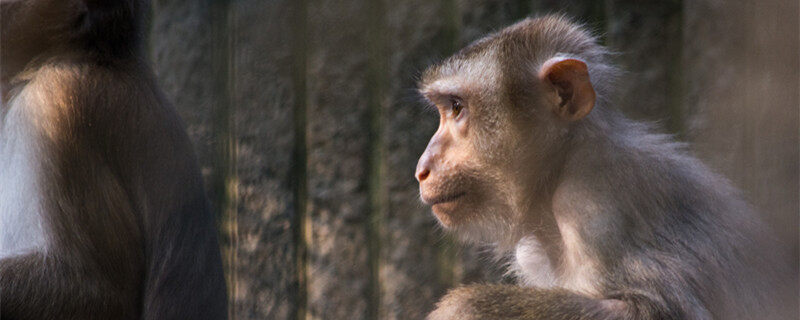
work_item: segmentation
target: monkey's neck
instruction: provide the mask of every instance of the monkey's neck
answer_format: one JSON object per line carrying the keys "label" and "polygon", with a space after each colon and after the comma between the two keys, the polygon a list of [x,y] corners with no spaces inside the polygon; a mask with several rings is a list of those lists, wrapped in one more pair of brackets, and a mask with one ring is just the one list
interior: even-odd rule
{"label": "monkey's neck", "polygon": [[1,101],[0,115],[3,112],[10,102],[10,101],[17,92],[20,86],[12,82],[11,79],[7,79],[3,78],[0,82],[0,103]]}
{"label": "monkey's neck", "polygon": [[[522,226],[524,229],[518,232],[518,240],[514,247],[518,259],[521,247],[527,247],[535,239],[537,248],[534,250],[546,256],[549,269],[554,270],[558,268],[558,264],[563,254],[563,243],[561,233],[552,210],[552,191],[548,187],[548,191],[533,204],[529,207]],[[535,248],[526,248],[523,250],[531,250]]]}
{"label": "monkey's neck", "polygon": [[[521,176],[522,181],[518,181],[510,184],[524,186],[516,190],[512,191],[510,209],[520,223],[513,226],[511,231],[496,246],[498,253],[517,255],[521,252],[529,253],[536,252],[546,256],[536,260],[558,262],[562,254],[562,247],[561,234],[552,209],[552,200],[563,170],[566,154],[546,160],[549,165],[541,167],[534,171],[533,176]],[[547,264],[554,269],[559,266],[553,264]]]}
{"label": "monkey's neck", "polygon": [[516,226],[509,244],[497,246],[497,253],[511,258],[509,266],[511,272],[516,275],[519,284],[526,286],[545,288],[554,286],[558,284],[558,277],[556,271],[560,269],[564,248],[562,244],[561,234],[551,209],[550,197],[547,191],[528,198],[528,202],[518,207],[523,218],[520,224]]}
{"label": "monkey's neck", "polygon": [[35,70],[39,69],[44,63],[53,57],[58,57],[57,50],[63,50],[63,52],[71,52],[64,48],[60,47],[53,50],[49,50],[37,55],[21,57],[13,55],[9,56],[3,56],[2,66],[0,64],[0,92],[3,104],[6,105],[16,93],[16,88],[22,87],[25,82]]}
{"label": "monkey's neck", "polygon": [[[564,209],[563,202],[579,205],[590,205],[593,200],[585,195],[573,193],[571,185],[575,176],[581,176],[585,180],[585,172],[601,172],[614,165],[608,157],[597,154],[594,150],[612,142],[608,138],[608,131],[617,130],[617,122],[626,120],[615,118],[616,114],[610,113],[599,115],[574,130],[575,134],[567,137],[546,154],[555,155],[545,159],[538,159],[542,167],[537,168],[536,177],[527,177],[529,184],[518,197],[519,201],[515,206],[522,218],[513,235],[513,245],[503,248],[513,254],[512,266],[523,283],[538,286],[546,286],[550,284],[564,285],[558,278],[575,275],[572,269],[585,257],[586,251],[576,228],[581,228],[570,216],[569,209]],[[583,157],[588,153],[596,156],[596,162]],[[588,273],[577,277],[592,277]],[[603,192],[600,190],[589,190],[586,192]],[[556,209],[556,200],[560,203]]]}

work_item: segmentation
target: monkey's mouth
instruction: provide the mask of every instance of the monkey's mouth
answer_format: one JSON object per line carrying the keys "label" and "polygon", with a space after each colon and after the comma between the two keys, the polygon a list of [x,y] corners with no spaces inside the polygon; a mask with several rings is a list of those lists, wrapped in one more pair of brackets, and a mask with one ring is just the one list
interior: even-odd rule
{"label": "monkey's mouth", "polygon": [[422,200],[425,204],[433,206],[438,204],[442,204],[452,202],[460,198],[465,195],[465,192],[460,192],[462,193],[457,193],[449,195],[440,196],[431,198],[426,197],[422,196]]}

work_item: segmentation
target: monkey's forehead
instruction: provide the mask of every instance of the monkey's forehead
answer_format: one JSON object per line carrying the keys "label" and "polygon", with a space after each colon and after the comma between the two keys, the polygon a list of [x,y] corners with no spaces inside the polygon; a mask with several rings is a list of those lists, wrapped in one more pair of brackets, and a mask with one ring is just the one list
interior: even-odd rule
{"label": "monkey's forehead", "polygon": [[428,99],[433,101],[438,96],[459,96],[466,99],[469,95],[481,92],[485,92],[500,83],[501,74],[499,62],[495,54],[488,54],[477,56],[467,60],[460,59],[456,60],[450,60],[445,64],[439,65],[427,70],[419,86],[419,90],[422,95]]}
{"label": "monkey's forehead", "polygon": [[418,86],[422,90],[439,79],[457,76],[463,77],[490,76],[497,79],[499,70],[537,72],[537,66],[549,58],[557,54],[580,57],[584,60],[601,60],[600,56],[604,51],[597,43],[595,38],[579,24],[572,21],[563,15],[548,15],[540,17],[525,19],[508,27],[477,40],[442,62],[429,68],[423,73]]}
{"label": "monkey's forehead", "polygon": [[464,90],[471,87],[484,86],[497,81],[501,75],[500,68],[501,64],[496,50],[489,49],[481,51],[479,54],[472,55],[468,57],[460,56],[455,56],[446,60],[440,64],[430,67],[424,72],[419,85],[420,92],[424,94],[436,92],[454,92],[458,90]]}

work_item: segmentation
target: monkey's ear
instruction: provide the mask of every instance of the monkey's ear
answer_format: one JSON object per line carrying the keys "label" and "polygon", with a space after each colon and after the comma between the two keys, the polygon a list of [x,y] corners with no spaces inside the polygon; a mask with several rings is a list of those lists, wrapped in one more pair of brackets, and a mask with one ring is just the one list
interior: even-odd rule
{"label": "monkey's ear", "polygon": [[587,65],[581,60],[570,58],[556,57],[548,60],[541,67],[538,75],[540,80],[551,87],[557,97],[557,101],[554,106],[554,112],[564,120],[573,121],[581,119],[591,111],[595,103],[596,95],[589,78]]}

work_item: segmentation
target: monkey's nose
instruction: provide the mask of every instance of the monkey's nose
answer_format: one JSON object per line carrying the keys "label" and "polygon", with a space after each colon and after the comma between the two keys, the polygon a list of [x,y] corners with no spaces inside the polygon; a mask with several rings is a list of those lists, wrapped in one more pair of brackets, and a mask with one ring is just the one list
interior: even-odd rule
{"label": "monkey's nose", "polygon": [[429,177],[431,173],[431,168],[434,168],[434,162],[433,155],[436,148],[432,148],[432,146],[436,147],[436,144],[433,139],[426,148],[425,152],[421,156],[417,164],[416,168],[415,177],[420,184]]}
{"label": "monkey's nose", "polygon": [[415,176],[418,181],[419,182],[423,182],[430,174],[430,170],[426,167],[421,167],[423,168],[418,168],[418,169]]}

